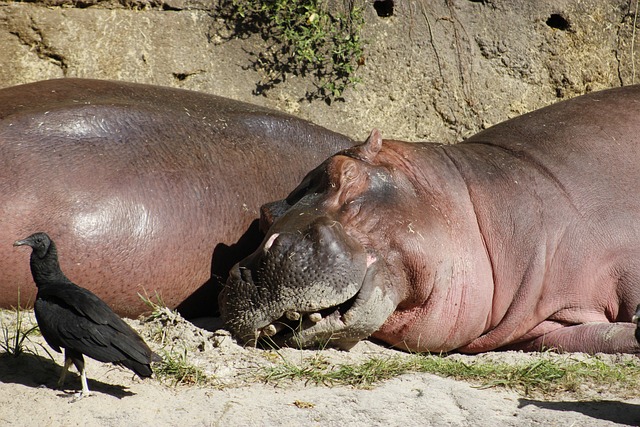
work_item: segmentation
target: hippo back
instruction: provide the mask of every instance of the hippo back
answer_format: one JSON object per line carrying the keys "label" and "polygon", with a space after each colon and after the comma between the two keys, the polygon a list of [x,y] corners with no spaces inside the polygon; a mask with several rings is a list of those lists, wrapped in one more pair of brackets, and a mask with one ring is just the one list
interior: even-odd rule
{"label": "hippo back", "polygon": [[599,175],[604,179],[611,174],[610,164],[616,163],[616,170],[624,170],[634,175],[637,168],[637,160],[640,156],[640,147],[637,130],[640,113],[640,84],[595,92],[551,105],[493,126],[467,139],[458,146],[472,150],[471,146],[486,146],[474,149],[479,152],[483,151],[495,156],[495,151],[487,150],[487,145],[500,149],[509,157],[516,156],[534,165],[541,171],[564,185],[569,185],[573,182],[580,183],[583,178]]}
{"label": "hippo back", "polygon": [[[23,302],[34,297],[27,254],[10,249],[12,241],[34,232],[46,231],[58,244],[62,268],[71,279],[95,292],[121,313],[135,314],[143,308],[137,294],[158,292],[168,306],[175,307],[213,276],[225,274],[224,268],[237,260],[212,258],[216,247],[232,245],[240,239],[258,215],[260,204],[283,197],[307,172],[335,152],[353,144],[350,139],[293,116],[225,98],[178,89],[119,82],[78,79],[62,79],[29,84],[0,90],[0,210],[0,246],[6,249],[1,261],[0,306],[16,305],[19,287]],[[240,256],[224,250],[223,258]],[[239,254],[251,250],[239,248]]]}

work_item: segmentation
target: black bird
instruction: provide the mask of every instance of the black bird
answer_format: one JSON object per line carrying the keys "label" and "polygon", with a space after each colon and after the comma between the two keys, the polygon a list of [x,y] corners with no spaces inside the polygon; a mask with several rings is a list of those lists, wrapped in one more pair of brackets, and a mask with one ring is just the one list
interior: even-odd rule
{"label": "black bird", "polygon": [[60,352],[63,347],[65,351],[65,363],[57,386],[61,388],[70,365],[74,364],[81,376],[82,390],[76,397],[81,398],[90,393],[87,383],[83,354],[102,362],[109,362],[129,368],[143,379],[152,375],[151,362],[160,360],[159,356],[153,353],[141,337],[100,299],[93,293],[72,283],[64,274],[60,268],[55,244],[46,233],[39,232],[15,242],[14,246],[26,245],[31,247],[30,268],[35,283],[38,289],[34,308],[36,319],[43,337],[55,351]]}

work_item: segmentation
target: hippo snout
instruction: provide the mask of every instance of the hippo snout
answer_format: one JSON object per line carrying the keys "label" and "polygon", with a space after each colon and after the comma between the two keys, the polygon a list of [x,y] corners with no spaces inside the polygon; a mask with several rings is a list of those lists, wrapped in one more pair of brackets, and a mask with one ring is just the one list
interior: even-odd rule
{"label": "hippo snout", "polygon": [[317,328],[324,320],[326,331],[320,331],[311,341],[322,339],[334,339],[336,326],[344,323],[343,317],[356,299],[374,258],[367,254],[363,246],[347,234],[340,223],[321,217],[311,220],[305,228],[291,231],[275,230],[267,236],[259,249],[251,255],[233,267],[225,287],[220,297],[220,307],[223,318],[229,328],[242,342],[253,343],[261,336],[271,336],[282,331],[285,341],[296,335],[296,329]]}
{"label": "hippo snout", "polygon": [[261,255],[254,259],[249,259],[246,265],[241,261],[240,266],[251,268],[259,267],[264,269],[262,280],[272,286],[278,283],[287,283],[289,287],[300,287],[304,288],[314,283],[322,283],[330,288],[332,293],[343,293],[344,289],[352,287],[354,282],[361,283],[364,271],[359,271],[366,267],[366,254],[362,246],[344,233],[342,226],[338,222],[318,221],[303,232],[276,232],[267,237],[262,247]]}

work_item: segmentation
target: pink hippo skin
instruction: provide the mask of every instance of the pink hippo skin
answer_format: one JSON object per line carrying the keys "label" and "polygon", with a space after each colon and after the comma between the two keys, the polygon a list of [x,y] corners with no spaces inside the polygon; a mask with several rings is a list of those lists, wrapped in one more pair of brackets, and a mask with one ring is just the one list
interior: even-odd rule
{"label": "pink hippo skin", "polygon": [[345,348],[368,336],[410,351],[454,351],[475,353],[497,349],[538,350],[549,347],[566,351],[639,353],[631,320],[640,297],[640,85],[593,93],[547,107],[492,127],[455,146],[382,140],[376,129],[364,144],[335,155],[311,172],[285,200],[263,206],[263,225],[270,228],[261,248],[234,267],[220,298],[222,316],[237,338],[250,343],[265,335],[284,344],[307,346],[328,343]]}
{"label": "pink hippo skin", "polygon": [[231,266],[256,249],[263,237],[257,226],[260,204],[283,196],[309,171],[330,155],[353,144],[350,139],[287,114],[220,97],[183,90],[128,83],[78,79],[60,79],[0,89],[0,294],[0,307],[16,306],[19,292],[22,304],[33,303],[36,289],[29,270],[29,253],[11,248],[14,241],[38,231],[47,232],[58,245],[61,267],[70,279],[97,294],[118,313],[131,316],[148,309],[137,294],[157,295],[171,308],[179,307],[187,315],[215,314],[217,307],[217,294]]}

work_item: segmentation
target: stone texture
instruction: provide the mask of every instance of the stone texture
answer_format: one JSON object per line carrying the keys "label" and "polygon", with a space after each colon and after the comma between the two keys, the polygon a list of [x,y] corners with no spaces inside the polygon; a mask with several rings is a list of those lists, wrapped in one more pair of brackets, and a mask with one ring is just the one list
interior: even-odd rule
{"label": "stone texture", "polygon": [[[395,1],[393,16],[378,17],[372,1],[363,1],[366,19],[364,37],[367,42],[363,66],[357,71],[364,82],[345,92],[345,102],[305,101],[304,96],[314,83],[310,77],[288,76],[285,82],[267,92],[256,95],[256,86],[265,72],[253,64],[256,54],[268,48],[259,34],[240,38],[224,21],[225,10],[217,1],[195,0],[106,0],[50,0],[43,2],[0,2],[0,87],[65,76],[111,79],[175,86],[222,95],[284,110],[362,140],[374,126],[380,128],[385,138],[456,142],[487,126],[553,102],[594,90],[635,82],[634,5],[618,0],[553,1],[531,2],[527,0],[495,1],[444,0],[433,2],[422,0]],[[344,9],[346,1],[334,0],[331,7]]]}

